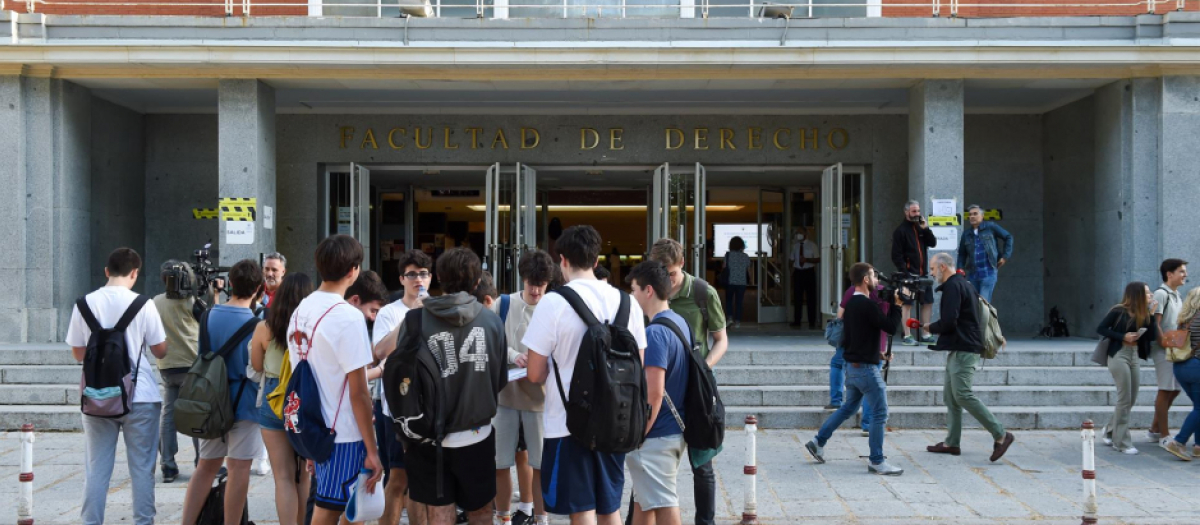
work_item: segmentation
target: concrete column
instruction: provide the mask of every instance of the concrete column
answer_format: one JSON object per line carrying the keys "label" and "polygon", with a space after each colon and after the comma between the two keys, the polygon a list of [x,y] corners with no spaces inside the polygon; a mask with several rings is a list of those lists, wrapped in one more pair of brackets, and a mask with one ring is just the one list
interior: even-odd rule
{"label": "concrete column", "polygon": [[1159,191],[1161,202],[1159,218],[1161,226],[1162,256],[1189,259],[1194,267],[1200,267],[1200,232],[1196,228],[1197,221],[1195,212],[1200,196],[1200,152],[1195,139],[1200,132],[1200,76],[1170,76],[1162,78],[1162,133],[1160,142],[1161,176]]}
{"label": "concrete column", "polygon": [[[964,212],[964,102],[964,82],[959,80],[923,80],[909,90],[909,198],[921,202],[923,214],[932,215],[932,199],[955,199],[958,204],[958,213]],[[957,245],[945,246],[939,244],[934,250],[956,252]],[[894,212],[897,218],[901,216],[901,209]]]}
{"label": "concrete column", "polygon": [[265,229],[264,207],[275,207],[276,184],[275,129],[275,96],[273,88],[257,80],[230,79],[219,81],[219,110],[218,117],[219,149],[219,198],[257,198],[257,218],[254,222],[254,238],[251,244],[230,244],[227,239],[225,224],[220,224],[220,264],[226,266],[246,258],[258,260],[260,254],[271,253],[275,248],[275,229]]}
{"label": "concrete column", "polygon": [[90,260],[88,247],[91,224],[88,197],[90,182],[90,93],[85,89],[34,70],[32,75],[0,77],[0,156],[7,160],[0,167],[0,183],[8,190],[0,196],[0,215],[5,221],[3,242],[6,248],[0,256],[0,285],[6,292],[0,300],[0,342],[50,342],[60,340],[64,335],[74,299],[87,291]]}

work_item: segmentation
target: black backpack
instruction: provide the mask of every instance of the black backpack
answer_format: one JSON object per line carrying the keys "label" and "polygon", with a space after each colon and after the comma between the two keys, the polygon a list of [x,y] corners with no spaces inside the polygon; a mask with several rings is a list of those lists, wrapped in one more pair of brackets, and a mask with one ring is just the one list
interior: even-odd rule
{"label": "black backpack", "polygon": [[120,418],[129,413],[143,350],[138,348],[138,363],[131,363],[125,332],[148,301],[148,297],[139,294],[127,309],[114,327],[106,329],[102,327],[86,302],[86,297],[79,298],[76,303],[79,313],[87,325],[91,333],[87,342],[80,383],[82,413],[89,416],[108,418]]}
{"label": "black backpack", "polygon": [[653,320],[652,324],[664,326],[673,331],[686,348],[690,348],[688,363],[688,386],[686,390],[686,401],[682,417],[684,425],[683,432],[685,441],[690,447],[698,449],[717,449],[722,445],[725,432],[725,409],[718,392],[717,383],[711,369],[701,354],[699,343],[686,336],[674,322],[661,318]]}
{"label": "black backpack", "polygon": [[[224,525],[224,502],[226,491],[226,487],[227,475],[220,473],[216,479],[216,485],[212,487],[202,506],[195,525]],[[243,512],[239,523],[229,525],[254,525],[248,518],[248,497],[247,501],[243,508]]]}
{"label": "black backpack", "polygon": [[562,378],[556,362],[552,361],[560,396],[567,412],[567,427],[572,437],[590,450],[609,453],[626,453],[637,449],[643,441],[650,411],[646,395],[647,387],[638,345],[628,328],[630,311],[629,296],[620,291],[620,305],[615,319],[601,323],[574,290],[564,286],[554,291],[563,297],[588,327],[579,347],[570,388],[572,392],[568,400],[562,387]]}
{"label": "black backpack", "polygon": [[443,496],[444,461],[442,443],[446,435],[445,412],[446,400],[442,370],[422,334],[424,308],[407,311],[403,324],[405,331],[404,338],[398,341],[396,350],[387,358],[383,374],[384,395],[391,410],[396,439],[404,443],[406,448],[421,443],[431,443],[436,449],[436,484],[438,497]]}

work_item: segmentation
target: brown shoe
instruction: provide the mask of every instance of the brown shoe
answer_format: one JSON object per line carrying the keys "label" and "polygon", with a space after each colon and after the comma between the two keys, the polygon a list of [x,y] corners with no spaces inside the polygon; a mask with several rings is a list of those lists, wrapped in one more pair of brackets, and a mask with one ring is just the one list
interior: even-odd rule
{"label": "brown shoe", "polygon": [[994,450],[990,458],[990,461],[994,462],[1000,459],[1007,451],[1014,441],[1015,439],[1011,432],[1007,432],[1002,442],[998,443],[994,443]]}
{"label": "brown shoe", "polygon": [[962,453],[960,447],[954,447],[946,446],[943,441],[938,443],[937,445],[927,446],[927,451],[932,453],[947,454],[958,456]]}

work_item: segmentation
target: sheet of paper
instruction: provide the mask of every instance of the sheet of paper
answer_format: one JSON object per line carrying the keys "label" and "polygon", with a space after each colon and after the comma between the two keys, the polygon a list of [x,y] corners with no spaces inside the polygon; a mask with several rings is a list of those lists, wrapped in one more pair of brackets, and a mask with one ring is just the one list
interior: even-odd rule
{"label": "sheet of paper", "polygon": [[932,208],[929,214],[931,216],[951,216],[957,214],[957,204],[955,199],[932,199]]}
{"label": "sheet of paper", "polygon": [[254,222],[250,221],[225,221],[226,243],[233,245],[248,245],[254,243]]}
{"label": "sheet of paper", "polygon": [[958,245],[958,227],[929,227],[937,239],[937,246],[936,250],[943,251],[952,251],[957,249]]}
{"label": "sheet of paper", "polygon": [[508,370],[508,381],[511,382],[519,380],[527,377],[528,370],[525,368],[516,368]]}
{"label": "sheet of paper", "polygon": [[273,208],[269,206],[263,206],[263,213],[264,229],[273,229]]}

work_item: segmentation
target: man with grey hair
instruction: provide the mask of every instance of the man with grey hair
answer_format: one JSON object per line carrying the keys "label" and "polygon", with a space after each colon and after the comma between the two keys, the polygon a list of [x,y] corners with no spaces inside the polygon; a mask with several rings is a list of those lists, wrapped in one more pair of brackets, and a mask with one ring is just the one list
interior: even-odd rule
{"label": "man with grey hair", "polygon": [[[937,246],[937,240],[921,213],[919,201],[911,200],[904,205],[905,221],[893,232],[893,243],[891,257],[898,271],[918,276],[926,276],[929,272],[928,250]],[[920,291],[920,320],[925,321],[931,319],[933,300],[933,287],[926,287]],[[902,343],[907,346],[915,346],[919,344],[930,344],[935,341],[927,331],[922,334],[911,333],[906,323],[904,324],[905,336]],[[915,296],[913,300],[905,302],[902,314],[905,319],[911,318],[911,308],[918,300]]]}
{"label": "man with grey hair", "polygon": [[963,276],[957,273],[954,259],[943,251],[932,256],[932,275],[939,284],[937,289],[941,294],[940,318],[937,322],[924,325],[928,331],[939,335],[937,343],[929,348],[948,352],[943,396],[948,412],[947,421],[948,429],[946,441],[927,447],[927,452],[960,455],[960,444],[963,409],[971,414],[994,438],[993,451],[989,459],[994,462],[1001,458],[1015,439],[975,395],[972,390],[974,374],[980,362],[983,345],[983,336],[978,313],[979,300],[976,290]]}
{"label": "man with grey hair", "polygon": [[957,266],[963,270],[969,281],[984,299],[990,303],[997,280],[999,269],[1004,266],[1011,256],[1013,248],[1013,236],[994,222],[983,222],[983,209],[978,205],[973,204],[966,208],[969,226],[963,233],[958,244]]}
{"label": "man with grey hair", "polygon": [[286,272],[286,258],[281,254],[276,251],[265,256],[263,265],[264,283],[264,293],[263,304],[264,308],[268,308]]}

